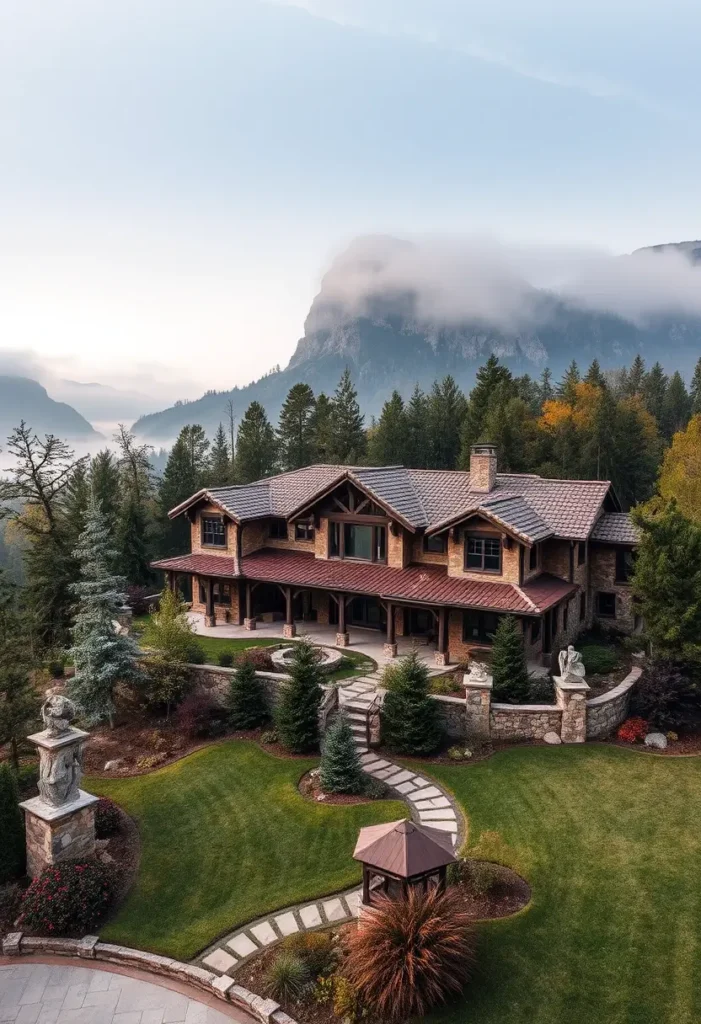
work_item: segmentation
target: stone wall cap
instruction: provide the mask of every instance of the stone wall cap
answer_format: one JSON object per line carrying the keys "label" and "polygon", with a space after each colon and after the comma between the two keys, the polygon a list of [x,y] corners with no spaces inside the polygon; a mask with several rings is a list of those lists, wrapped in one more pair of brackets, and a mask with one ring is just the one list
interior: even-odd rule
{"label": "stone wall cap", "polygon": [[22,932],[10,932],[3,938],[2,945],[2,953],[8,956],[19,955],[22,939]]}
{"label": "stone wall cap", "polygon": [[47,822],[52,822],[71,815],[96,804],[99,798],[80,789],[78,799],[58,806],[53,806],[47,803],[39,796],[21,802],[19,806],[27,812]]}
{"label": "stone wall cap", "polygon": [[52,735],[46,730],[27,736],[28,741],[41,748],[51,750],[59,749],[66,746],[75,744],[87,738],[90,734],[83,730],[72,727],[65,732],[55,736]]}
{"label": "stone wall cap", "polygon": [[562,714],[563,709],[553,704],[532,704],[524,705],[500,703],[492,703],[491,706],[492,711],[496,710],[501,711],[509,712],[517,714],[522,713],[541,713],[548,712]]}
{"label": "stone wall cap", "polygon": [[634,666],[626,677],[614,688],[596,697],[587,699],[588,706],[599,706],[604,705],[615,700],[619,697],[627,693],[639,679],[643,671],[642,667],[638,666]]}
{"label": "stone wall cap", "polygon": [[586,692],[590,690],[589,684],[583,679],[564,679],[560,676],[554,676],[553,679],[556,687],[561,690],[568,692]]}
{"label": "stone wall cap", "polygon": [[493,687],[493,677],[489,676],[486,680],[478,681],[469,678],[467,672],[463,677],[463,685],[465,688],[481,690],[491,690]]}

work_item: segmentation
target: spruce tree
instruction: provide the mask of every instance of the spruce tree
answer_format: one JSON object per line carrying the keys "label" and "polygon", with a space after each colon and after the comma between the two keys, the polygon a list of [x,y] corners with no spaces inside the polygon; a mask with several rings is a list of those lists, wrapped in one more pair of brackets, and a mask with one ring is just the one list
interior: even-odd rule
{"label": "spruce tree", "polygon": [[120,501],[120,477],[118,465],[110,449],[103,449],[91,460],[89,476],[90,489],[103,513],[107,521],[111,539],[114,541]]}
{"label": "spruce tree", "polygon": [[396,389],[383,406],[379,420],[371,430],[368,445],[368,464],[372,466],[397,465],[406,465],[408,453],[407,441],[408,437],[406,414],[403,399]]}
{"label": "spruce tree", "polygon": [[125,497],[120,508],[115,539],[116,543],[115,559],[122,572],[127,584],[137,586],[148,586],[153,580],[153,574],[150,565],[150,555],[146,537],[147,523],[146,516],[137,494],[130,490]]}
{"label": "spruce tree", "polygon": [[428,468],[429,462],[427,414],[428,402],[426,395],[417,383],[406,407],[407,451],[407,458],[406,465],[413,468]]}
{"label": "spruce tree", "polygon": [[[516,386],[510,371],[499,363],[499,358],[492,354],[485,364],[479,368],[476,374],[475,384],[471,391],[465,410],[461,431],[460,468],[469,469],[470,446],[484,439],[485,421],[489,410],[494,402],[495,394],[499,391],[500,401],[504,403],[516,395]],[[488,440],[494,440],[491,436]]]}
{"label": "spruce tree", "polygon": [[355,794],[361,793],[365,787],[365,779],[351,727],[345,715],[341,713],[330,726],[324,737],[319,774],[319,778],[322,790],[326,793]]}
{"label": "spruce tree", "polygon": [[674,434],[684,429],[691,415],[691,400],[680,373],[676,370],[670,379],[663,399],[661,411],[660,432],[670,442]]}
{"label": "spruce tree", "polygon": [[109,531],[104,517],[93,497],[88,507],[86,527],[74,552],[80,567],[80,578],[72,587],[78,603],[73,630],[74,644],[71,651],[76,671],[68,689],[89,725],[108,719],[112,726],[115,711],[114,690],[118,682],[137,683],[143,678],[139,663],[140,651],[133,637],[117,633],[115,626],[120,607],[125,603],[124,578],[113,574],[110,568],[116,555],[109,545]]}
{"label": "spruce tree", "polygon": [[565,373],[562,379],[557,386],[557,396],[572,405],[576,400],[576,385],[580,383],[581,377],[578,366],[575,360],[573,359]]}
{"label": "spruce tree", "polygon": [[0,764],[0,886],[18,878],[24,873],[25,861],[25,840],[23,816],[19,804],[19,798],[16,775],[7,762]]}
{"label": "spruce tree", "polygon": [[319,743],[319,729],[318,716],[323,693],[321,686],[324,676],[319,666],[318,651],[308,639],[302,638],[295,645],[290,667],[290,679],[285,685],[275,713],[275,721],[282,742],[293,753],[308,753],[318,749]]}
{"label": "spruce tree", "polygon": [[505,616],[500,619],[494,635],[491,662],[491,669],[493,678],[492,701],[516,704],[528,702],[530,685],[522,633],[514,616]]}
{"label": "spruce tree", "polygon": [[258,401],[253,401],[246,410],[238,429],[235,460],[237,481],[247,483],[272,475],[277,470],[277,442],[274,430],[268,419],[263,407]]}
{"label": "spruce tree", "polygon": [[643,358],[638,354],[634,359],[628,375],[628,394],[631,396],[637,395],[642,396],[647,374]]}
{"label": "spruce tree", "polygon": [[200,425],[186,425],[181,431],[170,453],[158,490],[158,500],[160,508],[161,534],[161,554],[165,556],[179,554],[188,548],[190,536],[190,523],[184,515],[170,520],[167,513],[200,489],[205,483],[208,469],[207,452],[209,444]]}
{"label": "spruce tree", "polygon": [[304,467],[313,463],[315,459],[315,428],[314,415],[316,403],[313,390],[307,383],[297,383],[290,389],[281,410],[277,432],[280,454],[280,463],[283,470],[292,470]]}
{"label": "spruce tree", "polygon": [[414,649],[410,654],[400,660],[393,672],[392,679],[382,707],[382,732],[383,740],[389,748],[401,754],[412,755],[427,755],[433,753],[440,743],[442,732],[439,719],[438,703],[430,696],[428,670]]}
{"label": "spruce tree", "polygon": [[331,401],[326,394],[322,392],[317,396],[311,422],[312,437],[314,452],[314,461],[321,463],[330,463],[329,451],[331,442],[330,438],[332,405]]}
{"label": "spruce tree", "polygon": [[595,358],[590,365],[588,370],[584,378],[585,382],[603,390],[607,387],[606,380],[597,359]]}
{"label": "spruce tree", "polygon": [[114,438],[120,450],[119,466],[121,499],[115,535],[117,554],[117,563],[128,584],[139,586],[149,585],[154,578],[150,568],[151,548],[151,538],[154,531],[154,511],[158,503],[154,501],[153,470],[150,460],[153,449],[149,444],[138,445],[134,435],[121,424]]}
{"label": "spruce tree", "polygon": [[39,699],[30,677],[31,663],[30,642],[26,627],[26,616],[20,604],[18,590],[0,570],[0,745],[9,744],[15,768],[19,767],[18,745],[26,736],[39,714]]}
{"label": "spruce tree", "polygon": [[701,357],[697,362],[695,368],[690,387],[690,399],[691,407],[690,411],[693,416],[701,413]]}
{"label": "spruce tree", "polygon": [[643,398],[646,408],[656,420],[659,426],[662,422],[662,415],[665,397],[668,385],[668,381],[660,363],[656,362],[646,376],[643,385]]}
{"label": "spruce tree", "polygon": [[212,444],[206,476],[208,485],[215,488],[234,484],[233,462],[225,429],[221,422],[218,427]]}
{"label": "spruce tree", "polygon": [[256,674],[253,662],[246,657],[241,663],[231,678],[227,701],[227,705],[229,712],[229,722],[234,729],[253,729],[267,721],[270,716],[264,690],[261,681]]}
{"label": "spruce tree", "polygon": [[442,381],[434,383],[428,399],[427,422],[429,457],[429,468],[453,470],[457,468],[461,447],[461,430],[466,409],[466,399],[451,375],[447,375]]}
{"label": "spruce tree", "polygon": [[555,393],[552,383],[552,372],[547,366],[542,372],[539,383],[539,396],[541,410],[544,403],[552,399]]}
{"label": "spruce tree", "polygon": [[365,455],[366,441],[363,416],[358,403],[357,392],[353,385],[349,368],[347,366],[341,377],[332,399],[329,423],[329,449],[327,453],[328,460],[333,463],[356,465],[360,463]]}

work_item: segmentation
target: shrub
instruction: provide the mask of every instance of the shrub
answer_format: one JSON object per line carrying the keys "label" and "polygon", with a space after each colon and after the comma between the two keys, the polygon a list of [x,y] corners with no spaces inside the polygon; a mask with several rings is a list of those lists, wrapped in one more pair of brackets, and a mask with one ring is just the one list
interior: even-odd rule
{"label": "shrub", "polygon": [[276,744],[281,740],[277,729],[270,729],[261,733],[260,739],[263,744]]}
{"label": "shrub", "polygon": [[101,797],[98,801],[95,811],[95,831],[97,839],[102,839],[107,838],[115,834],[120,830],[121,822],[121,814],[117,805],[110,798]]}
{"label": "shrub", "polygon": [[238,654],[234,660],[235,667],[243,665],[245,663],[250,663],[256,671],[273,671],[274,667],[270,653],[265,648],[256,648],[252,647]]}
{"label": "shrub", "polygon": [[64,663],[58,660],[53,660],[47,663],[47,669],[51,678],[56,679],[63,678],[65,674]]}
{"label": "shrub", "polygon": [[56,935],[83,934],[92,930],[104,919],[114,892],[113,873],[97,860],[83,862],[67,861],[46,868],[30,885],[22,899],[20,921],[22,927],[45,934]]}
{"label": "shrub", "polygon": [[632,707],[635,714],[646,719],[663,731],[690,730],[701,724],[701,688],[696,678],[692,677],[687,668],[667,660],[656,660],[650,664],[639,681],[633,694]]}
{"label": "shrub", "polygon": [[461,879],[472,891],[476,896],[486,896],[498,885],[499,881],[496,865],[489,861],[469,859],[464,862],[461,874]]}
{"label": "shrub", "polygon": [[583,646],[581,651],[582,661],[588,675],[599,674],[606,674],[615,670],[620,665],[620,657],[618,651],[615,647],[590,644]]}
{"label": "shrub", "polygon": [[239,663],[235,673],[230,679],[227,701],[227,706],[230,725],[236,729],[253,729],[269,719],[270,715],[267,700],[262,682],[257,676],[253,663],[250,659],[246,659]]}
{"label": "shrub", "polygon": [[330,977],[318,977],[313,993],[315,1002],[320,1005],[327,1005],[332,999],[334,995],[335,979]]}
{"label": "shrub", "polygon": [[507,615],[500,619],[494,635],[491,656],[491,667],[493,679],[492,698],[493,702],[503,702],[515,704],[526,703],[530,698],[531,685],[527,668],[523,635],[514,616]]}
{"label": "shrub", "polygon": [[25,863],[25,837],[23,816],[18,804],[19,796],[16,776],[9,763],[0,763],[0,885],[12,880],[23,874]]}
{"label": "shrub", "polygon": [[363,921],[363,928],[348,935],[344,973],[370,1010],[382,1019],[401,1021],[414,1016],[422,1017],[433,1007],[460,992],[471,974],[475,958],[475,937],[468,915],[462,906],[459,894],[452,890],[441,892],[435,889],[426,894],[411,888],[407,897],[397,900],[381,896]]}
{"label": "shrub", "polygon": [[624,722],[619,728],[617,732],[618,739],[627,742],[634,743],[643,741],[648,732],[648,723],[640,717],[631,717]]}
{"label": "shrub", "polygon": [[158,655],[142,659],[142,664],[145,671],[144,678],[139,687],[139,692],[149,710],[165,710],[168,718],[172,706],[179,704],[193,682],[191,672],[186,663]]}
{"label": "shrub", "polygon": [[401,659],[391,675],[391,687],[386,694],[382,709],[382,735],[388,746],[399,753],[420,755],[433,753],[439,745],[442,733],[437,702],[431,698],[429,691],[430,684],[427,667],[420,660],[416,651],[412,650],[409,655]]}
{"label": "shrub", "polygon": [[212,705],[211,698],[204,692],[197,690],[188,694],[177,708],[175,716],[177,726],[190,738],[202,737],[209,734],[212,721]]}
{"label": "shrub", "polygon": [[326,932],[299,932],[285,939],[282,944],[282,948],[288,953],[299,957],[306,965],[312,979],[327,975],[334,969],[337,958],[337,949],[330,934]]}
{"label": "shrub", "polygon": [[308,753],[319,748],[319,730],[318,715],[323,693],[321,686],[324,677],[319,665],[319,657],[318,652],[309,640],[303,638],[295,644],[290,664],[290,679],[284,687],[276,712],[276,724],[281,740],[288,749],[296,753]]}
{"label": "shrub", "polygon": [[529,693],[528,702],[535,704],[550,704],[554,703],[554,690],[552,682],[549,677],[531,677],[529,681]]}
{"label": "shrub", "polygon": [[346,976],[340,975],[334,978],[333,993],[333,1010],[335,1015],[343,1020],[344,1024],[356,1024],[365,1014],[361,999],[357,990]]}
{"label": "shrub", "polygon": [[288,952],[283,952],[274,961],[266,973],[265,980],[265,989],[267,994],[279,1001],[292,1001],[299,1000],[309,988],[311,981],[310,971],[306,963],[298,956]]}
{"label": "shrub", "polygon": [[193,641],[187,645],[186,652],[186,663],[197,665],[205,664],[206,660],[204,649],[198,641]]}
{"label": "shrub", "polygon": [[136,759],[135,766],[138,771],[149,771],[161,765],[167,759],[167,755],[165,752],[142,756]]}
{"label": "shrub", "polygon": [[234,659],[233,652],[225,650],[221,650],[218,655],[218,664],[222,667],[228,668],[233,666]]}
{"label": "shrub", "polygon": [[370,799],[374,800],[386,798],[389,788],[384,781],[374,778],[370,776],[366,776],[363,793]]}
{"label": "shrub", "polygon": [[447,751],[448,758],[455,761],[461,761],[472,757],[472,753],[469,749],[456,745],[452,745]]}
{"label": "shrub", "polygon": [[364,787],[364,774],[361,767],[360,760],[353,733],[345,714],[340,714],[331,725],[324,738],[319,775],[322,790],[327,793],[358,794],[362,792]]}
{"label": "shrub", "polygon": [[38,764],[31,762],[29,763],[20,763],[16,773],[17,783],[20,795],[24,796],[28,793],[36,789],[39,776],[39,769]]}

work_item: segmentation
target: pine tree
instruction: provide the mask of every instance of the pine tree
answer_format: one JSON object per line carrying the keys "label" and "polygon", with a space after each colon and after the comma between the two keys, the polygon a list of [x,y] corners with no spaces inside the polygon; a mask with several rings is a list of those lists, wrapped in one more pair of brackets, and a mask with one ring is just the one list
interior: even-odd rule
{"label": "pine tree", "polygon": [[327,464],[330,460],[329,454],[332,405],[331,401],[326,394],[322,392],[317,397],[311,423],[312,435],[315,461]]}
{"label": "pine tree", "polygon": [[116,527],[120,502],[120,477],[118,465],[112,453],[108,448],[97,453],[90,463],[89,479],[90,489],[98,505],[102,510],[107,522],[110,534],[110,538],[114,541],[116,534]]}
{"label": "pine tree", "polygon": [[79,538],[85,527],[86,519],[90,496],[89,468],[85,462],[81,462],[75,468],[69,478],[64,509],[64,515],[67,533],[67,540],[72,549],[77,543]]}
{"label": "pine tree", "polygon": [[690,387],[691,414],[696,415],[701,413],[701,357],[696,364]]}
{"label": "pine tree", "polygon": [[643,398],[646,408],[656,420],[659,426],[662,422],[662,414],[668,382],[660,363],[656,362],[646,376],[643,385]]}
{"label": "pine tree", "polygon": [[628,375],[628,392],[629,396],[639,395],[642,396],[647,374],[644,361],[638,353],[634,359]]}
{"label": "pine tree", "polygon": [[249,659],[244,659],[231,678],[227,702],[230,723],[233,728],[246,730],[255,728],[268,720],[270,716],[263,686],[256,674],[253,662]]}
{"label": "pine tree", "polygon": [[665,438],[670,442],[674,434],[684,429],[691,414],[691,400],[679,371],[675,371],[670,380],[664,395],[661,412],[660,431]]}
{"label": "pine tree", "polygon": [[578,366],[575,360],[573,359],[557,387],[557,396],[572,405],[576,400],[576,385],[580,382],[581,378]]}
{"label": "pine tree", "polygon": [[382,708],[382,732],[383,740],[389,748],[401,754],[414,755],[428,755],[435,751],[441,741],[441,730],[437,702],[430,697],[428,671],[424,663],[420,660],[416,651],[412,650],[410,654],[400,660],[393,672],[391,681]]}
{"label": "pine tree", "polygon": [[146,537],[147,524],[144,510],[136,494],[130,490],[121,504],[115,539],[117,549],[115,553],[116,562],[121,570],[128,584],[136,586],[148,586],[153,580],[153,574],[150,565],[150,555]]}
{"label": "pine tree", "polygon": [[217,429],[210,453],[208,469],[206,475],[208,485],[215,488],[234,484],[233,462],[225,429],[221,422]]}
{"label": "pine tree", "polygon": [[661,446],[655,421],[646,410],[639,396],[618,401],[611,419],[610,444],[604,451],[602,479],[611,479],[616,494],[625,508],[629,508],[649,498],[653,494],[661,453]]}
{"label": "pine tree", "polygon": [[71,651],[76,671],[70,685],[70,693],[89,724],[108,720],[112,726],[115,711],[114,690],[118,682],[137,683],[143,676],[139,666],[140,651],[134,639],[116,632],[115,625],[119,611],[125,600],[124,577],[113,575],[110,569],[116,555],[109,545],[109,531],[104,517],[95,500],[91,499],[88,509],[86,526],[75,552],[80,568],[80,580],[71,587],[79,602],[73,630],[74,644]]}
{"label": "pine tree", "polygon": [[240,423],[237,438],[235,463],[237,479],[242,483],[248,483],[272,475],[277,469],[277,444],[275,432],[267,417],[265,410],[259,402],[253,401],[247,409]]}
{"label": "pine tree", "polygon": [[607,387],[606,380],[597,359],[595,358],[590,365],[584,380],[593,386],[603,390]]}
{"label": "pine tree", "polygon": [[428,434],[429,467],[436,469],[453,469],[457,468],[461,447],[461,431],[466,409],[466,399],[451,375],[447,375],[442,381],[434,383],[428,401],[426,430]]}
{"label": "pine tree", "polygon": [[19,797],[16,776],[8,763],[0,763],[0,837],[0,885],[17,879],[24,873],[25,861],[25,840],[23,816],[19,804]]}
{"label": "pine tree", "polygon": [[9,744],[15,768],[19,767],[18,745],[27,734],[33,722],[38,719],[39,699],[30,678],[31,660],[30,643],[25,624],[26,616],[20,606],[18,589],[7,580],[0,570],[0,745]]}
{"label": "pine tree", "polygon": [[416,384],[406,408],[407,450],[407,458],[406,465],[413,468],[427,468],[429,463],[428,438],[428,399],[418,384]]}
{"label": "pine tree", "polygon": [[464,469],[469,468],[471,446],[481,440],[495,440],[484,437],[485,423],[489,410],[497,403],[504,404],[516,395],[516,386],[510,370],[499,363],[498,357],[491,355],[485,364],[478,369],[475,383],[465,408],[460,437],[459,466]]}
{"label": "pine tree", "polygon": [[297,383],[290,389],[281,410],[277,433],[280,449],[280,462],[283,470],[292,470],[304,467],[313,463],[315,459],[315,426],[314,415],[316,403],[313,390],[307,383]]}
{"label": "pine tree", "polygon": [[368,445],[368,464],[372,466],[406,465],[408,453],[407,441],[408,437],[406,414],[403,399],[396,389],[383,406],[379,420],[371,430]]}
{"label": "pine tree", "polygon": [[275,721],[283,744],[293,753],[309,753],[319,748],[319,729],[318,716],[323,693],[321,686],[324,677],[319,665],[317,650],[308,639],[302,638],[295,645],[290,667],[290,679],[283,688],[283,692],[275,713]]}
{"label": "pine tree", "polygon": [[319,773],[319,778],[322,790],[326,793],[359,794],[365,789],[365,779],[351,727],[345,715],[341,713],[331,725],[324,738]]}
{"label": "pine tree", "polygon": [[654,499],[646,505],[632,511],[632,516],[642,532],[632,580],[632,589],[638,608],[644,619],[646,632],[651,644],[651,652],[654,657],[700,664],[701,660],[701,527],[683,516],[673,500],[667,504],[660,499]]}
{"label": "pine tree", "polygon": [[555,393],[552,383],[552,372],[547,366],[542,372],[539,383],[539,397],[541,410],[544,403],[545,402],[552,399]]}
{"label": "pine tree", "polygon": [[329,424],[329,449],[327,453],[328,460],[333,463],[356,465],[360,463],[365,455],[366,441],[363,416],[358,403],[357,392],[353,385],[349,368],[345,368],[331,402],[331,410]]}
{"label": "pine tree", "polygon": [[492,699],[496,702],[503,702],[515,704],[528,702],[530,687],[522,633],[514,616],[504,616],[499,621],[493,640],[491,666],[493,680]]}
{"label": "pine tree", "polygon": [[178,554],[187,549],[190,536],[190,524],[186,517],[180,516],[172,520],[167,516],[171,510],[200,489],[205,483],[208,470],[207,453],[209,446],[202,427],[198,425],[188,425],[183,427],[170,453],[158,490],[158,499],[160,507],[161,535],[161,553],[166,556]]}
{"label": "pine tree", "polygon": [[153,449],[148,444],[138,445],[134,435],[120,424],[115,440],[120,450],[119,466],[121,499],[115,534],[115,542],[117,553],[117,563],[128,584],[144,587],[152,582],[153,576],[150,566],[152,535],[154,531],[154,511],[157,507],[153,492],[153,469],[150,460]]}

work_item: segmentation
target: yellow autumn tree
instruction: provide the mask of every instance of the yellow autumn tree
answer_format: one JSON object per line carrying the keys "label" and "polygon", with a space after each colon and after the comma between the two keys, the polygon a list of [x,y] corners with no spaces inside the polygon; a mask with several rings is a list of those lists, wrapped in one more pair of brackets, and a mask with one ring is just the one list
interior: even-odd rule
{"label": "yellow autumn tree", "polygon": [[665,453],[659,479],[659,490],[662,497],[668,501],[674,498],[680,511],[691,520],[701,524],[701,414],[696,414],[689,422],[686,429],[675,434],[671,446]]}

